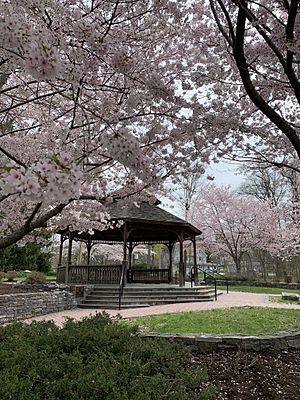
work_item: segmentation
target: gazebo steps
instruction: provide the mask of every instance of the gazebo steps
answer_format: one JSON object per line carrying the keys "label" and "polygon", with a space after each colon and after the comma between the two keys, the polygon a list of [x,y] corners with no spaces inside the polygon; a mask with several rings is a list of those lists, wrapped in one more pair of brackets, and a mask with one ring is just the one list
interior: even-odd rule
{"label": "gazebo steps", "polygon": [[[121,296],[123,300],[132,301],[140,301],[144,299],[148,301],[145,302],[151,301],[149,300],[157,301],[165,299],[173,299],[177,300],[182,299],[188,299],[209,298],[214,295],[214,291],[212,292],[207,291],[207,292],[200,295],[194,294],[196,295],[188,294],[179,294],[159,293],[161,294],[156,293],[130,294]],[[99,299],[107,301],[115,297],[120,298],[117,296],[101,295],[101,296],[94,294],[86,296],[85,301],[91,301]]]}
{"label": "gazebo steps", "polygon": [[[195,295],[202,294],[208,292],[214,291],[214,288],[211,286],[205,286],[193,288],[181,287],[183,288],[177,287],[167,288],[153,287],[155,286],[149,287],[129,287],[125,286],[123,290],[124,296],[127,294],[133,294],[140,295],[146,293],[150,293],[159,294],[163,293],[176,294],[180,295],[185,294],[191,295],[192,294],[197,294]],[[109,295],[113,293],[119,293],[119,286],[107,288],[105,287],[95,287],[92,292],[94,294],[107,294]]]}
{"label": "gazebo steps", "polygon": [[[214,289],[209,287],[201,288],[168,288],[165,290],[162,288],[143,288],[125,287],[121,302],[121,308],[128,308],[145,307],[154,305],[158,305],[179,303],[194,302],[213,301],[215,294]],[[119,308],[119,292],[117,287],[112,288],[96,288],[82,300],[78,307],[83,308],[99,308],[104,309]],[[223,292],[218,292],[219,296]]]}
{"label": "gazebo steps", "polygon": [[[118,301],[113,303],[111,302],[108,303],[103,303],[101,304],[97,303],[79,304],[78,306],[79,308],[88,309],[118,309],[119,307]],[[130,304],[132,303],[126,304],[127,303],[123,304],[122,302],[121,307],[122,309],[137,308],[143,308],[151,306],[148,304],[138,303],[140,304]]]}

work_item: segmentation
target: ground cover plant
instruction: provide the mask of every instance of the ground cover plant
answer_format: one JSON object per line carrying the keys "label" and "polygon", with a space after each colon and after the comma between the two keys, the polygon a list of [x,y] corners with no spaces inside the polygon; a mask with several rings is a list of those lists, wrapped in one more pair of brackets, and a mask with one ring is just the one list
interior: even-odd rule
{"label": "ground cover plant", "polygon": [[241,308],[220,309],[197,312],[186,312],[160,315],[138,318],[130,322],[141,330],[162,333],[188,333],[233,334],[239,333],[244,334],[253,334],[272,333],[282,331],[292,331],[300,329],[300,315],[299,310],[285,309],[245,307]]}
{"label": "ground cover plant", "polygon": [[181,400],[206,399],[210,398],[204,382],[206,377],[203,367],[192,363],[192,355],[186,347],[161,340],[150,340],[134,335],[135,329],[111,320],[105,313],[79,322],[68,320],[61,330],[51,322],[36,322],[30,325],[17,323],[0,328],[0,399],[37,400],[93,400],[105,399],[118,400],[157,400],[162,399]]}

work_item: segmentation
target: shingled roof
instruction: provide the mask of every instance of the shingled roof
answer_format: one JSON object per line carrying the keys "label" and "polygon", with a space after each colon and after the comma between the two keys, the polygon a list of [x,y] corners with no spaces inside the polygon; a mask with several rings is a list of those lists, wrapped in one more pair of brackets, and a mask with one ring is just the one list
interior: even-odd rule
{"label": "shingled roof", "polygon": [[[178,241],[178,235],[181,234],[187,239],[192,238],[202,233],[199,229],[180,218],[160,208],[157,204],[151,204],[144,202],[138,206],[133,204],[122,208],[118,203],[113,203],[106,208],[109,213],[111,221],[124,221],[130,232],[128,240],[134,243],[145,243],[174,242]],[[92,241],[111,242],[123,242],[122,228],[116,226],[102,231],[95,230],[92,235],[86,232],[73,232],[74,239],[84,240],[91,239]],[[67,230],[58,232],[64,235],[67,233]]]}
{"label": "shingled roof", "polygon": [[154,204],[154,205],[144,202],[138,206],[133,204],[125,207],[120,207],[116,202],[108,207],[108,211],[112,220],[137,221],[149,221],[163,223],[173,223],[178,224],[189,225],[186,221],[166,211]]}

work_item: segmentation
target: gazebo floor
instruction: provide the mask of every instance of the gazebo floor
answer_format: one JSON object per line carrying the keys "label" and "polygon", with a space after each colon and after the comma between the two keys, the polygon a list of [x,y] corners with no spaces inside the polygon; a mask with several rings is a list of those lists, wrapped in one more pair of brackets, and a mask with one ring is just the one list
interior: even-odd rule
{"label": "gazebo floor", "polygon": [[[124,287],[123,294],[121,301],[121,308],[129,308],[146,307],[156,305],[191,302],[212,301],[215,299],[215,291],[213,287],[209,286],[198,286],[191,288],[191,286],[188,282],[185,287],[179,287],[178,285],[162,284],[128,284]],[[77,305],[82,308],[89,308],[110,309],[119,308],[119,287],[116,285],[95,285],[91,292]],[[218,295],[222,293],[218,291]]]}

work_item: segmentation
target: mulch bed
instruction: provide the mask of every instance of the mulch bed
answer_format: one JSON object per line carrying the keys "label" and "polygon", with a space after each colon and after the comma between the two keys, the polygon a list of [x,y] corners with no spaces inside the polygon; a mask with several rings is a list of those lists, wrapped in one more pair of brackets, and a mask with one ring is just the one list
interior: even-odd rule
{"label": "mulch bed", "polygon": [[209,378],[205,386],[215,385],[219,389],[217,394],[212,400],[300,400],[300,350],[275,352],[265,352],[259,353],[228,350],[214,353],[196,354],[194,360],[206,366]]}

